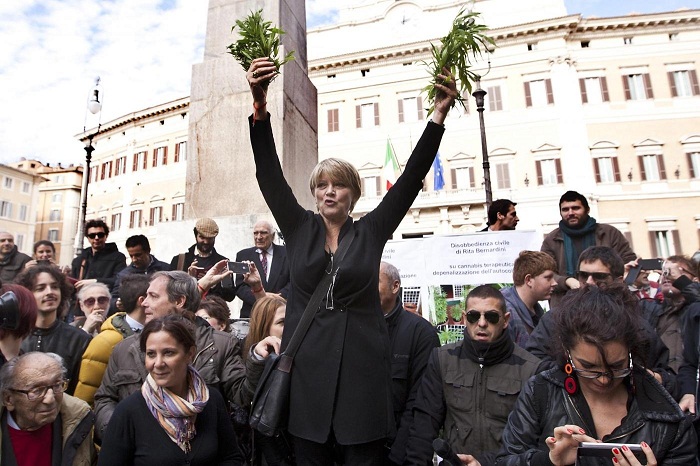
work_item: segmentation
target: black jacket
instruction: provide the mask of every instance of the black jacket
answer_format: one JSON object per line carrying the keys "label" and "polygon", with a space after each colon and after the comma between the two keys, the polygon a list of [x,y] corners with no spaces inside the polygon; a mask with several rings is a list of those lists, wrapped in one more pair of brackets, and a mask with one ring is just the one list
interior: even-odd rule
{"label": "black jacket", "polygon": [[689,305],[686,311],[686,322],[683,335],[683,363],[679,370],[678,378],[680,395],[693,394],[696,396],[696,407],[700,399],[698,398],[699,388],[697,377],[700,358],[700,302],[696,302]]}
{"label": "black jacket", "polygon": [[0,261],[0,283],[5,283],[3,284],[11,283],[18,274],[22,272],[27,262],[31,261],[31,257],[18,251],[17,247],[15,244],[13,251]]}
{"label": "black jacket", "polygon": [[126,258],[118,249],[115,243],[106,243],[103,249],[94,254],[92,248],[89,247],[83,250],[80,256],[76,257],[72,262],[71,276],[76,280],[89,279],[95,279],[99,282],[106,284],[111,290],[114,285],[117,273],[126,267]]}
{"label": "black jacket", "polygon": [[[564,389],[565,374],[560,369],[552,369],[537,375],[528,382],[512,411],[502,437],[503,446],[498,454],[496,464],[500,466],[550,466],[549,451],[544,439],[552,435],[555,427],[570,424],[579,426],[592,436],[597,436],[586,401],[580,391],[571,397]],[[684,415],[665,389],[644,370],[635,365],[634,378],[634,392],[628,405],[628,414],[611,434],[602,438],[603,442],[636,444],[648,442],[660,465],[695,465],[697,451],[697,439],[689,418]],[[612,464],[609,458],[587,458],[580,461],[581,466]]]}
{"label": "black jacket", "polygon": [[[467,334],[462,342],[445,345],[432,352],[416,399],[414,410],[414,420],[407,445],[405,464],[421,466],[432,465],[433,452],[432,443],[442,430],[442,436],[456,453],[475,455],[482,466],[492,465],[495,454],[501,446],[501,433],[519,394],[530,377],[539,371],[540,361],[513,342],[509,333],[505,331],[501,337],[489,346],[483,345],[480,353],[471,345],[472,341]],[[478,355],[483,356],[483,365],[478,362]]]}
{"label": "black jacket", "polygon": [[[249,248],[239,251],[236,256],[236,262],[247,261],[251,261],[255,263],[257,269],[260,273],[262,280],[262,285],[266,292],[279,293],[286,299],[288,295],[288,291],[290,282],[289,268],[286,247],[278,245],[273,245],[273,256],[271,268],[269,272],[269,278],[264,276],[262,266],[257,248]],[[245,318],[250,317],[250,312],[255,301],[255,297],[247,284],[243,283],[243,275],[236,274],[236,279],[237,295],[243,302],[240,313],[240,317]]]}
{"label": "black jacket", "polygon": [[[649,344],[647,355],[646,366],[662,376],[664,386],[673,397],[678,397],[678,391],[676,374],[669,366],[669,350],[646,319],[640,319],[641,329]],[[553,337],[557,309],[544,313],[544,315],[530,336],[526,344],[525,349],[543,361],[543,367],[549,369],[557,367],[551,352],[551,344]],[[645,302],[641,299],[640,304]]]}
{"label": "black jacket", "polygon": [[[196,244],[193,244],[184,255],[183,267],[178,268],[178,264],[180,255],[175,255],[172,259],[170,265],[170,270],[179,270],[187,272],[189,267],[196,258],[199,267],[208,270],[221,260],[229,259],[219,254],[214,247],[211,253],[208,257],[201,257],[195,254]],[[209,290],[208,293],[219,296],[229,302],[233,300],[236,296],[236,288],[232,278],[227,278]]]}
{"label": "black jacket", "polygon": [[50,352],[55,353],[62,357],[67,371],[66,379],[69,379],[69,385],[66,392],[71,395],[73,394],[78,381],[78,377],[82,356],[92,337],[82,330],[57,319],[48,329],[34,328],[29,336],[22,342],[21,347],[22,351],[27,352],[38,351],[46,353]]}
{"label": "black jacket", "polygon": [[[342,241],[346,234],[354,234],[354,240],[344,259],[332,288],[325,295],[330,299],[322,303],[296,355],[291,376],[289,431],[292,435],[316,442],[325,443],[332,431],[338,444],[349,445],[371,442],[395,436],[395,425],[391,395],[389,337],[379,301],[378,282],[379,268],[384,246],[405,215],[423,186],[422,181],[430,169],[444,131],[443,126],[430,122],[416,145],[403,173],[375,209],[355,222],[349,217],[341,229],[338,240]],[[322,217],[300,205],[284,177],[273,139],[270,118],[253,122],[250,116],[249,123],[258,183],[266,202],[285,238],[290,262],[291,282],[282,345],[286,347],[314,290],[325,272],[332,256],[325,252],[326,228]]]}
{"label": "black jacket", "polygon": [[413,408],[422,377],[432,350],[440,346],[439,338],[436,331],[428,321],[422,317],[405,310],[399,297],[396,306],[386,317],[391,347],[392,396],[397,430],[397,435],[392,445],[389,457],[395,464],[403,464],[405,457],[406,444],[413,419]]}

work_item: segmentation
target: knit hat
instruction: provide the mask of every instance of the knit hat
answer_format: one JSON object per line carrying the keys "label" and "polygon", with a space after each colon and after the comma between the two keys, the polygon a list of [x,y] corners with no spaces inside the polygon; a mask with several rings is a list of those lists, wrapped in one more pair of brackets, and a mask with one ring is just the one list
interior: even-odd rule
{"label": "knit hat", "polygon": [[219,228],[217,224],[213,219],[209,218],[201,218],[196,223],[195,228],[200,235],[204,237],[216,237],[219,232]]}

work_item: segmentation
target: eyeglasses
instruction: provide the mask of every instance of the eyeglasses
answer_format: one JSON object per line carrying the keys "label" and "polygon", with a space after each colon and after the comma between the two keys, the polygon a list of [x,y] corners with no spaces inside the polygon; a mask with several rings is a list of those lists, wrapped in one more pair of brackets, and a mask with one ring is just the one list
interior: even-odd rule
{"label": "eyeglasses", "polygon": [[500,321],[501,317],[500,313],[496,311],[487,311],[483,313],[483,314],[477,311],[471,310],[466,313],[466,318],[467,322],[473,324],[479,321],[482,315],[489,324],[496,324]]}
{"label": "eyeglasses", "polygon": [[580,281],[587,281],[589,277],[592,277],[594,281],[604,281],[612,277],[611,273],[596,272],[592,272],[578,271],[578,277]]}
{"label": "eyeglasses", "polygon": [[[663,268],[662,271],[662,276],[667,279],[671,278],[672,268]],[[684,274],[684,273],[689,275],[694,278],[696,277],[693,273],[687,270],[686,271],[683,267],[677,266],[678,270],[680,271],[680,275]]]}
{"label": "eyeglasses", "polygon": [[51,389],[55,395],[63,393],[67,388],[68,384],[68,380],[63,380],[52,385],[36,387],[29,390],[25,390],[10,388],[9,390],[13,392],[22,393],[26,395],[29,401],[34,401],[42,399],[45,397],[49,389]]}
{"label": "eyeglasses", "polygon": [[97,238],[101,239],[105,237],[107,235],[103,232],[98,232],[96,233],[91,233],[87,234],[87,236],[89,239],[93,239]]}
{"label": "eyeglasses", "polygon": [[590,379],[597,379],[601,377],[605,377],[613,379],[619,379],[627,376],[633,371],[633,364],[631,354],[629,352],[629,367],[620,369],[612,369],[609,371],[597,371],[577,369],[574,364],[570,354],[567,350],[570,364],[579,377]]}
{"label": "eyeglasses", "polygon": [[82,303],[89,307],[90,307],[94,306],[96,302],[100,305],[104,305],[109,303],[110,302],[110,298],[108,297],[103,296],[96,298],[92,297],[84,299]]}

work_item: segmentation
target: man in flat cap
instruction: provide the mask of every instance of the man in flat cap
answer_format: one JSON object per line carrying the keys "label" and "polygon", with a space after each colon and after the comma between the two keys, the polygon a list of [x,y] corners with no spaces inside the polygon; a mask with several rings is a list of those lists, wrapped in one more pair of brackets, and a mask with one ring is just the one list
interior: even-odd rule
{"label": "man in flat cap", "polygon": [[[227,258],[217,253],[214,246],[216,237],[219,232],[219,228],[216,222],[210,218],[202,218],[197,221],[193,230],[196,243],[189,248],[187,252],[177,255],[173,257],[170,264],[171,270],[176,270],[196,272],[196,278],[199,279],[213,266],[218,262]],[[228,301],[232,301],[236,295],[236,289],[232,279],[227,278],[209,290],[209,294],[217,295]]]}

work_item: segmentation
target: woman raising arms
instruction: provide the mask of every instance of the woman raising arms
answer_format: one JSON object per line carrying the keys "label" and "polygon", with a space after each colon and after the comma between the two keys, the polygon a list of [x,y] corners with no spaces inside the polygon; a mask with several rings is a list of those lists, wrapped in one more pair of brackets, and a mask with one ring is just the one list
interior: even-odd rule
{"label": "woman raising arms", "polygon": [[[448,70],[443,70],[442,84],[436,84],[435,110],[399,179],[374,210],[355,222],[350,215],[361,195],[360,178],[356,169],[347,161],[331,158],[319,162],[310,175],[310,190],[316,204],[317,214],[300,206],[285,179],[277,155],[267,108],[266,87],[277,74],[274,64],[267,58],[254,59],[246,75],[253,95],[254,112],[249,119],[251,139],[256,165],[256,176],[262,193],[286,240],[291,278],[282,348],[287,345],[317,285],[325,274],[332,271],[334,277],[296,354],[291,377],[289,424],[297,462],[304,465],[329,464],[335,459],[346,464],[365,465],[384,464],[386,438],[392,437],[394,428],[390,384],[389,340],[378,296],[378,274],[383,247],[403,218],[423,186],[422,181],[430,169],[444,132],[443,122],[457,95],[454,79]],[[334,255],[345,235],[352,235],[353,241],[337,271]],[[287,159],[295,154],[285,153]]]}

